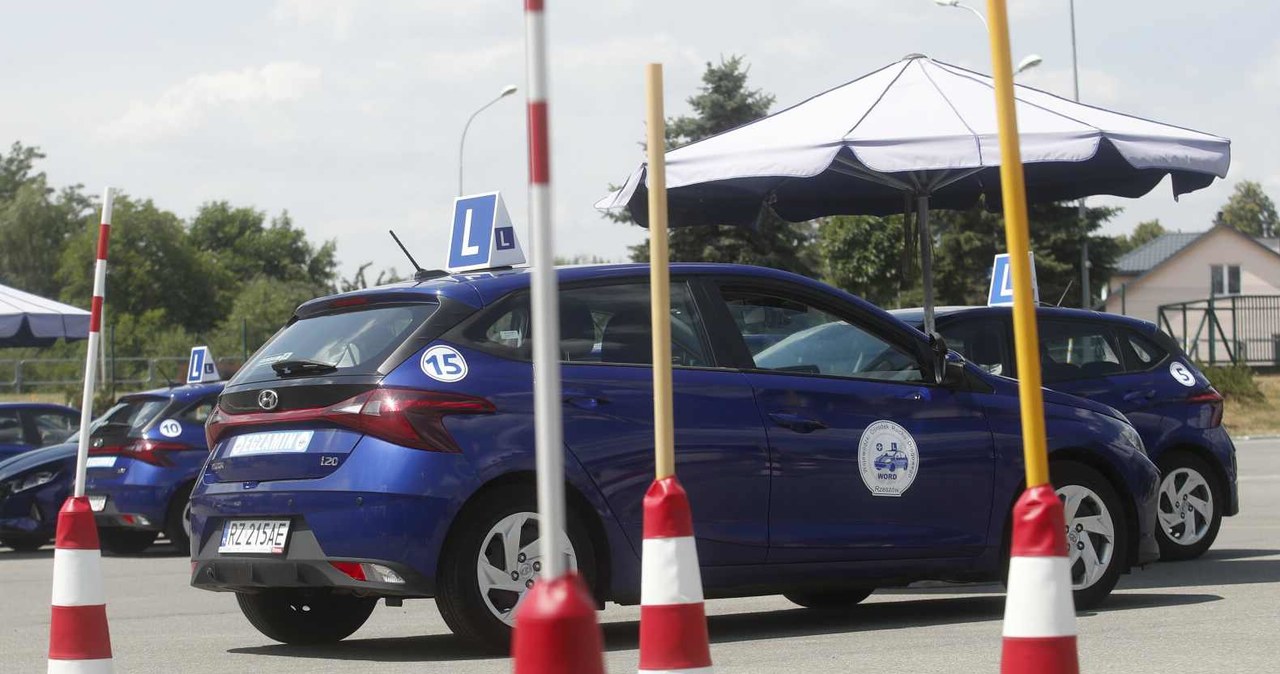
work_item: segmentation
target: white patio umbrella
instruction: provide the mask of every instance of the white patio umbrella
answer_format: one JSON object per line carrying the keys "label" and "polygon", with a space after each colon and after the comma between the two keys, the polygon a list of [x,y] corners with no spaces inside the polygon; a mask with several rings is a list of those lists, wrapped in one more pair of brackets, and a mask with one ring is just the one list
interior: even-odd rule
{"label": "white patio umbrella", "polygon": [[86,339],[89,331],[90,313],[84,310],[6,286],[0,285],[0,347],[48,346],[59,339]]}
{"label": "white patio umbrella", "polygon": [[[836,214],[891,214],[915,207],[920,231],[926,330],[933,328],[932,275],[928,228],[928,208],[968,209],[984,194],[990,204],[1000,204],[1000,152],[992,80],[985,75],[916,54],[757,121],[668,152],[666,168],[671,226],[710,224],[753,226],[766,208],[793,223]],[[1175,196],[1208,186],[1216,178],[1225,177],[1230,161],[1230,140],[1070,101],[1020,84],[1015,93],[1028,200],[1035,202],[1061,201],[1096,195],[1141,197],[1170,175]],[[640,165],[619,190],[596,203],[601,210],[628,208],[639,224],[647,224],[645,164]]]}

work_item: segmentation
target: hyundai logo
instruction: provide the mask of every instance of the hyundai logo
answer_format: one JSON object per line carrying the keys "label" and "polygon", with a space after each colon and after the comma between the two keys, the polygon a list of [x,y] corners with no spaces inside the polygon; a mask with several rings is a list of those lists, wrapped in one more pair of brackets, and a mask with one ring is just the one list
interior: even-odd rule
{"label": "hyundai logo", "polygon": [[268,389],[260,392],[257,400],[260,408],[264,410],[272,410],[276,408],[279,402],[279,398],[277,392],[273,390]]}

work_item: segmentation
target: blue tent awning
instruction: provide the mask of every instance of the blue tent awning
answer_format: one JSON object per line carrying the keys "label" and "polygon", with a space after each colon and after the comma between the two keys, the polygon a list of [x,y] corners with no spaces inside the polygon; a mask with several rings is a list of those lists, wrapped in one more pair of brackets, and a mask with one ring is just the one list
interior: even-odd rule
{"label": "blue tent awning", "polygon": [[90,313],[81,309],[6,286],[0,285],[0,347],[18,347],[47,346],[61,339],[86,339],[89,331]]}

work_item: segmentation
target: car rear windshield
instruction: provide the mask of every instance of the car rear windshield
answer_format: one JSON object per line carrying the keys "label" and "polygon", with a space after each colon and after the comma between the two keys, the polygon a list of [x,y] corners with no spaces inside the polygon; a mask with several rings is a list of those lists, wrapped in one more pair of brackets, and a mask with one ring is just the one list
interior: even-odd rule
{"label": "car rear windshield", "polygon": [[160,415],[170,402],[168,398],[160,397],[132,397],[123,399],[92,424],[91,436],[97,435],[109,425],[118,429],[127,429],[127,436],[140,436],[143,428]]}
{"label": "car rear windshield", "polygon": [[322,374],[371,374],[420,326],[433,314],[438,305],[433,302],[391,305],[377,305],[356,310],[318,315],[299,320],[282,330],[238,372],[232,383],[273,380],[283,376],[276,371],[291,363],[312,363],[316,365],[294,371]]}

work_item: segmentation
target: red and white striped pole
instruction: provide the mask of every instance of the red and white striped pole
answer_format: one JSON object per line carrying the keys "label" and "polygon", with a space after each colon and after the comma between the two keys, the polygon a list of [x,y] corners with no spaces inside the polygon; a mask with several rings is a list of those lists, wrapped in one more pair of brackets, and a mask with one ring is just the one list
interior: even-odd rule
{"label": "red and white striped pole", "polygon": [[1001,665],[1001,674],[1078,674],[1077,629],[1071,586],[1063,507],[1051,484],[1042,484],[1025,490],[1014,507]]}
{"label": "red and white striped pole", "polygon": [[113,204],[113,191],[108,187],[104,193],[101,222],[98,239],[83,392],[74,495],[66,501],[59,514],[55,541],[48,674],[109,674],[112,670],[112,658],[100,562],[100,545],[93,513],[85,493],[85,482],[96,373],[95,363],[98,353],[105,286],[106,265]]}
{"label": "red and white striped pole", "polygon": [[533,357],[537,490],[542,566],[541,578],[524,598],[518,610],[512,648],[515,674],[604,674],[601,630],[597,624],[594,603],[583,580],[567,567],[567,559],[559,545],[559,532],[566,531],[561,402],[558,299],[554,256],[547,99],[547,66],[543,0],[525,0],[528,114],[529,200],[532,258],[531,301],[534,334]]}

